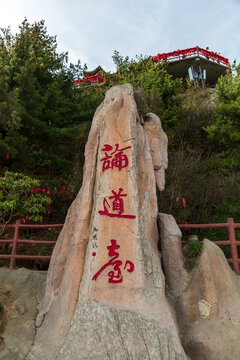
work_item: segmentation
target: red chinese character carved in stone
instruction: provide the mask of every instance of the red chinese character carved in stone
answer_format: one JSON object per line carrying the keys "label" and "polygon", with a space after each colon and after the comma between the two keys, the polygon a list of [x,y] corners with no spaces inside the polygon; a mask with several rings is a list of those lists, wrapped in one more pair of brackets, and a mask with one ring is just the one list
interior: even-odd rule
{"label": "red chinese character carved in stone", "polygon": [[[107,247],[108,251],[108,255],[111,259],[104,265],[101,268],[93,277],[92,280],[96,281],[97,279],[104,270],[108,267],[113,267],[113,269],[112,270],[108,272],[108,282],[111,283],[120,283],[123,281],[123,277],[121,271],[122,260],[117,260],[119,256],[118,252],[116,251],[121,247],[117,244],[116,240],[112,239],[111,241],[111,245]],[[127,260],[125,263],[124,270],[126,269],[131,274],[134,270],[134,265],[131,261]]]}
{"label": "red chinese character carved in stone", "polygon": [[[113,213],[110,213],[108,208],[110,208],[110,206],[106,198],[104,198],[103,203],[104,210],[100,210],[99,213],[101,215],[105,215],[109,217],[113,217],[124,218],[133,219],[137,217],[133,215],[124,215],[124,203],[122,197],[126,197],[128,195],[122,193],[123,189],[121,188],[120,187],[118,193],[113,190],[112,189],[113,196],[111,196],[110,195],[109,200],[113,200],[111,206],[112,204],[112,209]],[[115,214],[114,212],[115,210]]]}
{"label": "red chinese character carved in stone", "polygon": [[101,151],[105,152],[105,157],[100,160],[103,162],[102,166],[102,170],[103,172],[108,169],[118,168],[120,172],[121,171],[123,167],[124,168],[128,166],[129,163],[127,155],[122,152],[132,147],[128,146],[124,148],[119,149],[119,144],[115,144],[115,151],[111,145],[105,144],[102,150]]}

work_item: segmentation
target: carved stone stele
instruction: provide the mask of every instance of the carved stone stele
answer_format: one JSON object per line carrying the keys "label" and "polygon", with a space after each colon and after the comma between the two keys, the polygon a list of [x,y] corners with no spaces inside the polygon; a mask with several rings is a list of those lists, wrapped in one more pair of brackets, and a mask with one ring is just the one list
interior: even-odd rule
{"label": "carved stone stele", "polygon": [[[167,140],[162,130],[160,121],[154,114],[150,114],[144,127],[138,123],[138,115],[132,86],[127,84],[111,88],[95,114],[85,151],[84,177],[80,192],[68,211],[64,227],[59,237],[52,257],[48,275],[45,299],[45,318],[38,330],[33,348],[27,358],[29,360],[142,360],[183,360],[187,359],[180,341],[175,320],[165,296],[165,282],[157,247],[158,239],[157,219],[158,211],[157,205],[155,171],[166,169],[167,163],[166,148]],[[164,186],[164,181],[156,174],[161,190]],[[156,155],[158,148],[163,153],[160,157]]]}

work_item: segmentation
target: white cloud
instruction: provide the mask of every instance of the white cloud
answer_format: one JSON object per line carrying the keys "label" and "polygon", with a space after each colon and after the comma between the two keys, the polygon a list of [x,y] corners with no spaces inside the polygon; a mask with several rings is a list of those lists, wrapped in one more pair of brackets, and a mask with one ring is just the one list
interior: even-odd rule
{"label": "white cloud", "polygon": [[75,63],[79,57],[82,63],[87,62],[90,70],[100,64],[107,70],[115,70],[111,57],[115,48],[123,55],[133,57],[137,54],[149,55],[181,49],[197,45],[201,47],[209,46],[213,51],[221,52],[223,56],[228,57],[232,62],[234,58],[240,59],[240,3],[236,0],[204,0],[200,2],[195,0],[143,0],[136,1],[130,0],[75,0],[68,2],[64,0],[9,0],[1,4],[0,27],[12,26],[13,32],[17,31],[17,25],[21,23],[25,16],[32,22],[45,19],[49,34],[56,35],[60,51],[68,51],[70,60]]}

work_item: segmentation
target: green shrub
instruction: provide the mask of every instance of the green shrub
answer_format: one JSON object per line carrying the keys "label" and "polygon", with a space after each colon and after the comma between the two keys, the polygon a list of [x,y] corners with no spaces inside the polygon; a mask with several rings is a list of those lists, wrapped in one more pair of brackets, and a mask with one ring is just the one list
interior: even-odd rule
{"label": "green shrub", "polygon": [[201,254],[202,249],[203,245],[198,241],[193,241],[189,243],[188,242],[187,249],[187,256],[192,258],[197,257]]}
{"label": "green shrub", "polygon": [[46,207],[51,204],[51,200],[47,194],[40,194],[34,193],[34,188],[38,187],[41,183],[36,179],[34,179],[21,173],[15,173],[7,171],[4,176],[0,178],[0,223],[5,224],[5,226],[1,232],[2,233],[4,232],[7,224],[10,223],[13,218],[26,218],[29,220],[36,222],[42,221],[42,215],[46,213],[47,211]]}

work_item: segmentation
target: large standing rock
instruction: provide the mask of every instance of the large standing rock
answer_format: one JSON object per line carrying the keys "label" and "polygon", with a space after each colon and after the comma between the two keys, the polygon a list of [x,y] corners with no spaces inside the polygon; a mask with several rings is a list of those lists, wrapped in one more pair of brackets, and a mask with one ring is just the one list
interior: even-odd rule
{"label": "large standing rock", "polygon": [[181,233],[175,221],[171,215],[160,214],[159,219],[161,234],[161,243],[164,271],[169,290],[169,296],[173,301],[179,326],[182,343],[188,355],[195,360],[236,360],[240,358],[240,314],[239,310],[240,302],[240,278],[231,269],[222,251],[218,246],[206,239],[203,242],[203,250],[193,270],[189,273],[185,270],[181,246]]}
{"label": "large standing rock", "polygon": [[[125,360],[129,359],[136,360],[154,359],[159,360],[185,360],[186,356],[179,340],[177,327],[165,296],[165,283],[157,248],[158,237],[157,222],[157,204],[154,168],[149,143],[149,131],[137,123],[138,115],[131,85],[122,85],[110,89],[94,117],[85,152],[85,161],[83,185],[76,199],[69,210],[64,227],[57,242],[51,262],[48,276],[45,303],[45,319],[37,334],[34,346],[27,359],[38,360],[86,360]],[[159,118],[154,118],[156,139],[163,137]],[[156,160],[155,170],[166,167],[166,154],[164,153],[161,161]],[[156,151],[158,142],[151,137],[152,151]]]}

